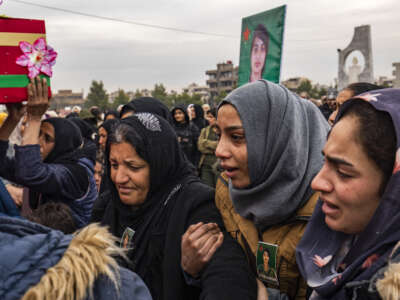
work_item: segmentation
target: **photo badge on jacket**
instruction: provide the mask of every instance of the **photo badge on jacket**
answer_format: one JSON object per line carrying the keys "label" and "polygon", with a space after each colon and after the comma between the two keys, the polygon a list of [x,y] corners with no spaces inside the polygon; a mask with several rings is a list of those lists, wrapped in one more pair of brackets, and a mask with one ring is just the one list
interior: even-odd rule
{"label": "photo badge on jacket", "polygon": [[258,278],[264,282],[279,286],[279,283],[277,275],[277,259],[278,245],[266,243],[259,240],[258,244],[256,261]]}
{"label": "photo badge on jacket", "polygon": [[133,239],[135,232],[134,230],[128,227],[127,227],[124,232],[120,241],[120,247],[125,249],[129,249],[133,247]]}

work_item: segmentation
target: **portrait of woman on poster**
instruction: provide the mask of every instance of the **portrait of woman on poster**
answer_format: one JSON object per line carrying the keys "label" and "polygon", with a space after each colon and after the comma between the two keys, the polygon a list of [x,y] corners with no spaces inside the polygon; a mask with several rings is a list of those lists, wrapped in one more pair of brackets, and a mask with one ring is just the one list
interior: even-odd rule
{"label": "portrait of woman on poster", "polygon": [[249,82],[258,81],[256,80],[262,79],[262,75],[264,71],[265,67],[265,63],[268,52],[269,44],[269,34],[266,28],[263,24],[258,24],[254,31],[251,49],[250,57],[251,61],[250,60],[251,70]]}

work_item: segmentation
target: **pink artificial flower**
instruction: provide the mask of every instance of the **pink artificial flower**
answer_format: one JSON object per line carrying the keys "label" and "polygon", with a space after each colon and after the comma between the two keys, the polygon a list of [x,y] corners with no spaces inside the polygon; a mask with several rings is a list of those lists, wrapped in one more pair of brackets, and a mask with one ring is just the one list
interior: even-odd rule
{"label": "pink artificial flower", "polygon": [[33,78],[40,74],[41,72],[51,77],[52,75],[52,66],[54,66],[56,60],[57,54],[52,47],[48,46],[44,38],[39,38],[32,45],[27,42],[20,42],[19,45],[21,50],[24,54],[18,57],[16,61],[17,64],[24,67],[28,67],[29,72],[28,77]]}
{"label": "pink artificial flower", "polygon": [[396,153],[395,163],[393,171],[393,175],[394,174],[400,171],[400,148],[399,148]]}
{"label": "pink artificial flower", "polygon": [[364,269],[371,267],[374,262],[378,260],[379,256],[378,254],[373,254],[367,258],[364,262],[361,268]]}
{"label": "pink artificial flower", "polygon": [[378,93],[373,94],[370,93],[360,96],[355,97],[358,98],[359,98],[368,102],[372,102],[370,101],[376,102],[379,100],[376,98],[382,94]]}
{"label": "pink artificial flower", "polygon": [[315,255],[313,259],[313,261],[317,266],[321,268],[325,266],[325,265],[329,263],[332,258],[332,255],[327,256],[323,258],[319,257],[321,256]]}

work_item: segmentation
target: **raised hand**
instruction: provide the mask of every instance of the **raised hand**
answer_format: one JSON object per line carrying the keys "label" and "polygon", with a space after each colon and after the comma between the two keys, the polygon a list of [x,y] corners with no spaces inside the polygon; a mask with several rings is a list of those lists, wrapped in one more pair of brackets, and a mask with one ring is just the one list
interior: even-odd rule
{"label": "raised hand", "polygon": [[28,94],[27,111],[28,119],[40,119],[47,110],[49,106],[48,89],[47,82],[45,78],[41,79],[39,76],[31,79],[31,83],[27,86]]}

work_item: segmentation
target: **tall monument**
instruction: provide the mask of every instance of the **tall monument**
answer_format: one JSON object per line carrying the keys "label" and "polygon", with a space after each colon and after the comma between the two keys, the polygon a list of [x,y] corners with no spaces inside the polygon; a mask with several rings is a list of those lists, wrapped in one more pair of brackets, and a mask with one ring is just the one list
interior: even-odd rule
{"label": "tall monument", "polygon": [[[346,48],[342,50],[338,49],[339,57],[338,80],[338,89],[340,90],[347,86],[352,81],[356,79],[360,82],[366,82],[373,83],[374,80],[373,73],[372,44],[371,39],[371,34],[370,25],[364,25],[355,28],[353,37],[351,42]],[[357,50],[360,51],[364,57],[365,61],[365,66],[363,70],[359,70],[360,66],[357,66],[357,61],[355,65],[353,59],[353,65],[349,69],[349,73],[346,73],[345,68],[345,63],[347,58],[352,52]],[[354,76],[359,69],[358,79]],[[351,74],[352,78],[349,78]]]}
{"label": "tall monument", "polygon": [[395,78],[394,77],[394,82],[393,87],[396,88],[400,88],[400,62],[395,62],[397,63],[393,63],[393,67],[396,68],[393,70],[393,74]]}

